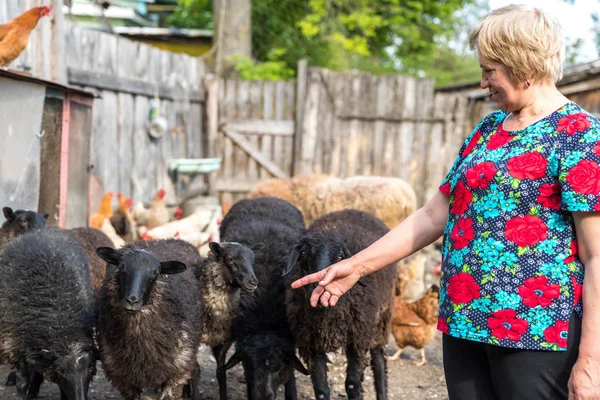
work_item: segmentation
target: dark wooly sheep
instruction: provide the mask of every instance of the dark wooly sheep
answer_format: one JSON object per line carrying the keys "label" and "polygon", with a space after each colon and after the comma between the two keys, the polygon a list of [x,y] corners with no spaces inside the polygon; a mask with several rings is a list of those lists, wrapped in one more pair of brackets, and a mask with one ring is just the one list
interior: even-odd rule
{"label": "dark wooly sheep", "polygon": [[257,287],[258,282],[253,269],[254,253],[251,249],[239,243],[224,242],[220,243],[212,242],[210,246],[210,253],[202,262],[195,272],[199,284],[203,310],[203,317],[204,321],[201,342],[211,347],[213,353],[217,361],[217,378],[222,399],[227,399],[226,390],[226,380],[224,367],[227,351],[231,345],[231,324],[238,312],[241,292],[253,292]]}
{"label": "dark wooly sheep", "polygon": [[[384,346],[388,340],[392,307],[392,295],[397,267],[393,264],[363,278],[339,300],[335,307],[311,307],[309,300],[314,284],[294,291],[288,286],[286,299],[288,316],[291,330],[295,335],[297,347],[302,358],[309,364],[316,399],[330,399],[330,392],[327,382],[326,353],[345,350],[348,360],[345,388],[349,399],[362,399],[362,379],[367,361],[366,353],[370,352],[377,400],[387,399],[387,368],[384,356]],[[358,210],[345,210],[328,214],[318,219],[309,227],[308,234],[302,238],[292,253],[285,274],[289,274],[288,283],[301,277],[322,270],[338,261],[352,256],[370,245],[388,232],[388,228],[376,217]]]}
{"label": "dark wooly sheep", "polygon": [[99,247],[112,247],[113,244],[109,237],[99,230],[94,228],[81,227],[72,229],[69,231],[76,237],[88,258],[90,282],[92,288],[97,290],[101,287],[106,271],[106,263],[96,255],[96,249]]}
{"label": "dark wooly sheep", "polygon": [[104,370],[108,379],[120,392],[125,400],[139,400],[143,389],[162,387],[162,400],[180,399],[184,385],[193,377],[194,399],[198,398],[197,386],[199,375],[196,359],[202,325],[200,297],[196,280],[192,271],[180,259],[185,259],[186,254],[181,252],[182,246],[170,240],[162,240],[149,243],[137,243],[128,245],[119,250],[106,247],[98,248],[96,253],[108,263],[106,276],[100,291],[98,326],[98,338]]}
{"label": "dark wooly sheep", "polygon": [[[296,356],[294,341],[287,322],[285,300],[285,289],[282,273],[286,266],[292,249],[305,232],[304,220],[299,210],[287,201],[273,198],[257,198],[236,203],[224,219],[226,229],[222,232],[224,240],[239,242],[244,245],[253,248],[261,247],[256,251],[253,265],[258,281],[258,288],[253,293],[245,292],[241,294],[240,308],[232,326],[232,338],[236,344],[236,352],[225,365],[226,370],[241,362],[243,366],[247,385],[247,395],[249,400],[276,400],[278,388],[284,384],[286,400],[297,400],[294,368],[304,374],[309,373]],[[225,400],[226,396],[221,391],[221,398]],[[231,221],[226,220],[231,217],[236,217]],[[236,218],[241,214],[245,218]]]}
{"label": "dark wooly sheep", "polygon": [[300,210],[287,201],[274,197],[259,197],[252,199],[242,199],[234,204],[224,218],[220,226],[220,236],[222,241],[224,234],[232,232],[228,225],[237,225],[242,224],[250,217],[256,219],[266,218],[273,222],[278,222],[286,226],[304,230],[305,226],[304,218]]}
{"label": "dark wooly sheep", "polygon": [[87,400],[88,387],[95,372],[96,354],[93,340],[94,310],[93,298],[89,285],[88,265],[87,258],[74,236],[67,231],[53,228],[23,234],[8,243],[0,260],[0,355],[18,368],[17,390],[22,398],[36,398],[44,376],[50,381],[59,384],[62,400]]}
{"label": "dark wooly sheep", "polygon": [[0,228],[0,252],[8,242],[17,236],[26,232],[44,228],[48,215],[26,210],[18,210],[14,211],[9,207],[3,207],[3,213],[6,221],[4,221]]}

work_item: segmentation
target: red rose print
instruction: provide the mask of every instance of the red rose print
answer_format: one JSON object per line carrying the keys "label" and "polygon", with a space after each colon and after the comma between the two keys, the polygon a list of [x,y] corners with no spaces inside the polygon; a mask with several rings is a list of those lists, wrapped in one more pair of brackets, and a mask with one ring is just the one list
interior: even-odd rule
{"label": "red rose print", "polygon": [[582,160],[569,171],[566,178],[567,182],[571,185],[574,191],[581,194],[594,194],[596,195],[600,193],[600,167],[595,161]]}
{"label": "red rose print", "polygon": [[531,152],[510,158],[507,164],[509,175],[516,179],[523,180],[527,178],[533,180],[544,177],[548,163],[548,162],[539,152]]}
{"label": "red rose print", "polygon": [[467,209],[472,200],[473,195],[466,187],[462,181],[459,181],[454,191],[454,201],[451,209],[451,213],[457,215],[464,213]]}
{"label": "red rose print", "polygon": [[561,193],[561,189],[560,184],[557,182],[552,184],[545,184],[540,187],[539,190],[540,195],[537,198],[537,202],[544,207],[556,210],[560,209],[561,199],[562,201]]}
{"label": "red rose print", "polygon": [[454,304],[465,304],[480,297],[480,287],[474,280],[473,276],[467,273],[462,272],[452,277],[449,281],[448,296]]}
{"label": "red rose print", "polygon": [[451,193],[451,187],[450,183],[446,183],[446,184],[440,186],[439,189],[442,193],[449,197],[450,197]]}
{"label": "red rose print", "polygon": [[555,343],[561,348],[567,348],[567,344],[569,325],[569,321],[557,321],[553,327],[546,328],[544,332],[544,336],[547,342],[551,343]]}
{"label": "red rose print", "polygon": [[566,258],[565,258],[564,262],[565,264],[569,264],[575,261],[575,257],[578,253],[578,249],[577,242],[574,240],[572,240],[570,244],[570,256]]}
{"label": "red rose print", "polygon": [[445,318],[440,317],[438,320],[437,327],[438,330],[442,332],[442,333],[449,334],[449,327]]}
{"label": "red rose print", "polygon": [[595,203],[594,210],[595,211],[600,211],[600,200],[596,205]]}
{"label": "red rose print", "polygon": [[531,308],[539,306],[546,307],[550,305],[554,299],[558,298],[560,294],[560,286],[556,284],[547,285],[548,279],[546,276],[541,276],[537,277],[532,277],[525,280],[524,285],[518,287],[519,294],[523,299],[523,304]]}
{"label": "red rose print", "polygon": [[513,136],[509,134],[509,132],[503,129],[501,123],[498,127],[497,132],[491,135],[490,139],[486,147],[487,150],[494,150],[499,148],[512,140]]}
{"label": "red rose print", "polygon": [[494,312],[492,317],[488,317],[488,327],[492,330],[491,335],[501,340],[508,338],[509,340],[516,341],[520,340],[522,335],[526,332],[528,325],[527,321],[516,318],[516,312],[512,309],[507,309]]}
{"label": "red rose print", "polygon": [[595,151],[596,156],[600,157],[600,141],[596,143],[597,144],[593,147],[594,153]]}
{"label": "red rose print", "polygon": [[532,246],[542,241],[547,239],[547,226],[540,217],[530,215],[523,217],[515,217],[508,221],[507,221],[504,235],[509,240],[517,244],[518,246],[523,247]]}
{"label": "red rose print", "polygon": [[478,130],[474,135],[463,152],[462,156],[463,158],[469,155],[481,137],[481,132]]}
{"label": "red rose print", "polygon": [[583,286],[582,284],[579,284],[574,276],[570,277],[573,287],[574,294],[573,305],[576,306],[580,300],[582,296]]}
{"label": "red rose print", "polygon": [[576,113],[560,119],[558,123],[557,130],[559,132],[565,131],[565,134],[572,135],[576,132],[582,132],[586,130],[590,127],[590,122],[586,113]]}
{"label": "red rose print", "polygon": [[470,188],[475,189],[479,188],[483,189],[487,188],[489,184],[493,179],[497,171],[494,162],[484,162],[476,165],[472,168],[468,169],[465,174],[467,180],[467,184]]}
{"label": "red rose print", "polygon": [[470,240],[474,239],[474,232],[472,220],[469,218],[464,218],[458,220],[451,233],[451,238],[454,242],[454,249],[461,249],[467,246]]}

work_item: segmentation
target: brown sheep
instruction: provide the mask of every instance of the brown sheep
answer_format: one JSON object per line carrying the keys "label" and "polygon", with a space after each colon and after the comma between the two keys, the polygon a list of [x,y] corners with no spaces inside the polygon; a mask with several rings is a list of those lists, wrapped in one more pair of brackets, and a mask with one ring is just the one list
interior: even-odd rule
{"label": "brown sheep", "polygon": [[416,195],[408,183],[398,178],[371,176],[357,176],[343,179],[331,177],[326,175],[312,174],[314,175],[301,175],[288,179],[273,179],[262,182],[251,192],[250,197],[269,196],[278,197],[289,201],[301,210],[308,226],[318,218],[328,213],[352,208],[367,212],[379,218],[391,229],[416,210]]}

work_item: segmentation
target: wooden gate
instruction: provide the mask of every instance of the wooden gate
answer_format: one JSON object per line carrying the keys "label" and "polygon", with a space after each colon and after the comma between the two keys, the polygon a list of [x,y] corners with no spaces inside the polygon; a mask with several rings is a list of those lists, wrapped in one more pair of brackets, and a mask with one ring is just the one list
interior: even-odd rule
{"label": "wooden gate", "polygon": [[296,88],[295,81],[263,81],[217,80],[213,78],[207,85],[208,94],[209,148],[213,148],[223,160],[213,186],[218,193],[222,204],[228,201],[232,203],[247,196],[248,193],[261,179],[291,177],[293,160],[294,120]]}

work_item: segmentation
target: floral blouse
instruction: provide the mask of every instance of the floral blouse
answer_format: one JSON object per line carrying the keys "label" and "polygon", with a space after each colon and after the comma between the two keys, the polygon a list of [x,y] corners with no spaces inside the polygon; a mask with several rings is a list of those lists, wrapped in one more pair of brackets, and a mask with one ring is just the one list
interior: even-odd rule
{"label": "floral blouse", "polygon": [[444,232],[442,272],[438,329],[451,336],[507,347],[535,350],[566,350],[570,316],[574,309],[581,317],[583,268],[578,256],[572,211],[600,211],[600,122],[572,101],[540,121],[524,129],[510,132],[503,129],[502,123],[508,114],[501,110],[486,116],[467,139],[439,190],[450,197],[449,218]]}

